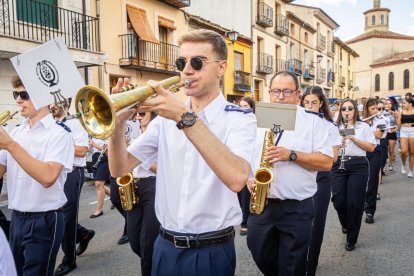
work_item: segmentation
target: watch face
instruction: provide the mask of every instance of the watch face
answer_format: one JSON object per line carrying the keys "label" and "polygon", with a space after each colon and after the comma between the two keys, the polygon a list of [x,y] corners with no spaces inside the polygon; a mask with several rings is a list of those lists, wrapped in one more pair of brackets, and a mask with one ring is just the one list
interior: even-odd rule
{"label": "watch face", "polygon": [[196,118],[195,114],[188,112],[189,113],[185,113],[182,118],[182,123],[187,126],[192,126],[195,122]]}
{"label": "watch face", "polygon": [[297,157],[295,152],[292,151],[290,155],[290,159],[291,161],[295,161]]}

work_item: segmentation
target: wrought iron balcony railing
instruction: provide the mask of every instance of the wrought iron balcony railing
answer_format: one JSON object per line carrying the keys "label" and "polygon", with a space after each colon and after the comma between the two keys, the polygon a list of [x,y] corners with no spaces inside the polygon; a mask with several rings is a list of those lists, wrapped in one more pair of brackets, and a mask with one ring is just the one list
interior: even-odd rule
{"label": "wrought iron balcony railing", "polygon": [[317,70],[317,83],[320,84],[324,83],[327,80],[326,75],[326,69],[321,67],[318,67]]}
{"label": "wrought iron balcony railing", "polygon": [[234,90],[237,91],[246,92],[250,92],[251,90],[251,79],[250,75],[252,75],[248,72],[240,71],[235,71],[234,74]]}
{"label": "wrought iron balcony railing", "polygon": [[261,73],[268,74],[272,74],[273,72],[274,67],[273,64],[273,56],[269,55],[265,53],[258,53],[257,58],[257,63],[256,72]]}
{"label": "wrought iron balcony railing", "polygon": [[256,23],[264,27],[269,27],[273,26],[273,11],[272,7],[271,7],[263,2],[264,1],[258,1],[257,14]]}
{"label": "wrought iron balcony railing", "polygon": [[322,51],[326,49],[326,36],[323,35],[319,33],[318,36],[317,45],[317,49],[318,51]]}
{"label": "wrought iron balcony railing", "polygon": [[189,7],[191,2],[190,0],[160,0],[158,1],[163,2],[167,4],[168,4],[177,8],[180,8]]}
{"label": "wrought iron balcony railing", "polygon": [[334,49],[333,45],[334,45],[332,41],[328,41],[327,44],[327,55],[332,58],[334,57]]}
{"label": "wrought iron balcony railing", "polygon": [[353,80],[349,80],[348,83],[348,89],[352,89],[353,87]]}
{"label": "wrought iron balcony railing", "polygon": [[296,74],[297,75],[302,75],[302,62],[300,60],[294,59],[290,59],[289,62],[289,71]]}
{"label": "wrought iron balcony railing", "polygon": [[289,63],[285,60],[281,59],[277,59],[276,62],[276,73],[282,71],[289,71]]}
{"label": "wrought iron balcony railing", "polygon": [[345,77],[340,77],[340,86],[343,87],[345,86],[346,81]]}
{"label": "wrought iron balcony railing", "polygon": [[286,36],[289,35],[289,21],[285,16],[281,14],[277,14],[276,17],[276,19],[275,34],[282,36]]}
{"label": "wrought iron balcony railing", "polygon": [[305,65],[304,68],[304,73],[303,75],[304,79],[313,80],[315,79],[315,67],[312,65]]}
{"label": "wrought iron balcony railing", "polygon": [[68,47],[86,50],[94,52],[100,52],[100,43],[99,39],[100,35],[99,22],[98,18],[90,16],[55,6],[31,0],[0,0],[0,36],[7,36],[41,43],[46,42],[57,37],[62,37]]}
{"label": "wrought iron balcony railing", "polygon": [[178,56],[178,46],[162,42],[158,43],[151,42],[140,39],[136,34],[125,34],[119,36],[121,40],[122,50],[120,61],[120,66],[136,68],[141,70],[161,72],[174,74],[178,74],[178,70],[176,69],[175,62]]}

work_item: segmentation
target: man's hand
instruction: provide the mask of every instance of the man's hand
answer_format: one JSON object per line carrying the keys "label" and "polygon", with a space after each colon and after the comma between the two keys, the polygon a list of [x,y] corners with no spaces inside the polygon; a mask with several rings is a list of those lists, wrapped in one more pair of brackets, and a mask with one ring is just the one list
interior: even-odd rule
{"label": "man's hand", "polygon": [[269,147],[268,151],[265,157],[271,164],[281,161],[289,161],[291,152],[290,150],[280,146],[273,146]]}
{"label": "man's hand", "polygon": [[6,150],[12,145],[14,141],[8,134],[1,125],[0,128],[0,149],[6,149]]}
{"label": "man's hand", "polygon": [[253,180],[255,179],[249,179],[247,182],[247,187],[250,193],[254,196],[255,194],[254,195],[253,190],[256,185],[255,181]]}

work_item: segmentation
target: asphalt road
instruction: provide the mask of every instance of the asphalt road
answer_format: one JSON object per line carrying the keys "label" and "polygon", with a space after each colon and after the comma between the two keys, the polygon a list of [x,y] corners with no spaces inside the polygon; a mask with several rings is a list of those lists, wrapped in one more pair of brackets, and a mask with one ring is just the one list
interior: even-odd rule
{"label": "asphalt road", "polygon": [[[351,252],[345,251],[345,235],[342,234],[336,213],[331,204],[329,208],[324,240],[321,252],[317,274],[329,276],[334,275],[390,275],[394,276],[401,275],[414,276],[414,179],[410,179],[400,173],[396,172],[385,177],[383,183],[380,187],[381,199],[378,203],[374,224],[370,225],[363,222],[358,243],[355,251]],[[117,240],[121,237],[123,226],[123,219],[116,210],[110,210],[110,200],[105,201],[103,216],[93,219],[88,218],[95,208],[96,194],[94,186],[90,183],[86,183],[82,192],[80,206],[79,222],[85,227],[96,230],[96,234],[85,253],[77,259],[78,268],[69,275],[139,275],[139,259],[131,250],[128,244],[118,245]],[[247,248],[245,238],[238,235],[236,236],[237,268],[236,275],[262,275],[255,265]],[[9,216],[10,212],[5,207],[5,196],[1,195],[0,204],[2,210]],[[59,252],[57,264],[61,261],[63,255]]]}

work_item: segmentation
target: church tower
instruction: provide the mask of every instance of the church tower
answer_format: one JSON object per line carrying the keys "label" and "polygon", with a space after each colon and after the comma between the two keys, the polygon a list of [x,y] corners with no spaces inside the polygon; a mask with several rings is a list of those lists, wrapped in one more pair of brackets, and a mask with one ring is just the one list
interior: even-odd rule
{"label": "church tower", "polygon": [[367,33],[373,31],[389,31],[389,14],[391,11],[390,9],[381,7],[381,1],[379,0],[373,0],[373,8],[368,10],[364,12],[365,18],[365,33]]}

